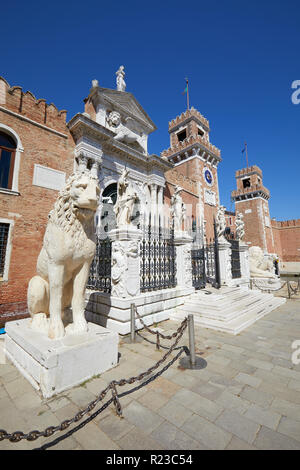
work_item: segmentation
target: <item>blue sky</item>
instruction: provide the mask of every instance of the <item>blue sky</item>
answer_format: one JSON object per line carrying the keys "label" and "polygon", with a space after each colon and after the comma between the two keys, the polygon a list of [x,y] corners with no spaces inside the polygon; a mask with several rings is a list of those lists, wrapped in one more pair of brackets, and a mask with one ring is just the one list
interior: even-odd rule
{"label": "blue sky", "polygon": [[180,2],[176,0],[143,2],[130,0],[106,2],[100,0],[39,2],[29,1],[4,2],[1,7],[0,74],[12,85],[18,85],[62,109],[67,109],[69,120],[75,113],[83,111],[83,98],[88,94],[92,79],[97,78],[101,87],[115,88],[115,72],[122,63],[125,67],[127,91],[132,92],[158,127],[149,139],[149,152],[158,154],[169,145],[168,122],[186,109],[186,97],[182,95],[185,85],[185,77],[189,77],[190,103],[211,122],[211,142],[221,149],[223,159],[219,167],[219,182],[221,202],[231,210],[230,193],[235,187],[234,171],[245,166],[245,158],[241,153],[245,140],[248,145],[249,164],[257,164],[263,170],[264,184],[271,192],[270,206],[271,216],[281,220],[300,217],[300,125],[300,106],[291,102],[291,85],[294,80],[300,80],[299,46],[300,42],[300,1],[250,1],[222,0]]}

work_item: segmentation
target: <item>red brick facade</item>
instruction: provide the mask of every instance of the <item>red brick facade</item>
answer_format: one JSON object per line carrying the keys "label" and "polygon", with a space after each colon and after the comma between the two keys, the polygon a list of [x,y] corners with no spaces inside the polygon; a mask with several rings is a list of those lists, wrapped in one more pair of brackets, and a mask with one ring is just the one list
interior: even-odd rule
{"label": "red brick facade", "polygon": [[48,105],[44,100],[37,100],[31,92],[24,93],[20,87],[11,87],[4,79],[0,78],[0,132],[9,135],[15,140],[17,149],[14,172],[15,183],[13,189],[6,189],[0,188],[0,222],[9,222],[9,259],[5,258],[7,276],[0,278],[0,326],[4,324],[7,319],[14,319],[27,313],[26,299],[28,282],[35,273],[37,257],[41,248],[48,215],[57,196],[58,191],[33,184],[35,164],[65,173],[66,177],[73,172],[74,150],[74,143],[66,125],[66,111],[60,111],[52,104]]}
{"label": "red brick facade", "polygon": [[[220,150],[209,142],[209,134],[210,130],[209,123],[196,109],[192,108],[173,119],[169,124],[170,144],[170,148],[162,152],[161,156],[174,163],[175,167],[165,173],[166,182],[165,200],[168,204],[174,191],[175,185],[180,185],[183,189],[182,195],[183,201],[187,206],[187,215],[190,221],[196,221],[197,225],[203,223],[203,218],[206,223],[206,235],[208,239],[213,238],[214,234],[213,221],[216,214],[219,203],[219,195],[217,166],[220,160]],[[207,171],[211,179],[210,183],[204,178]]]}

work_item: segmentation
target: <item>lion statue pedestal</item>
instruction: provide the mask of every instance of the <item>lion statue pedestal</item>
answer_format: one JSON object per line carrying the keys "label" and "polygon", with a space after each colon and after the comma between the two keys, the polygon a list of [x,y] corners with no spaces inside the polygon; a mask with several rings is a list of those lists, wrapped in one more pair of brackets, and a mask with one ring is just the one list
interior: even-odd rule
{"label": "lion statue pedestal", "polygon": [[[50,213],[42,248],[37,261],[37,274],[30,280],[28,288],[28,308],[31,318],[6,323],[5,354],[36,389],[41,390],[43,396],[47,398],[83,382],[118,364],[118,334],[100,326],[86,321],[85,314],[85,291],[91,263],[95,253],[95,236],[94,217],[97,207],[100,190],[97,175],[86,169],[75,173],[69,178],[57,199],[53,209]],[[65,314],[71,311],[71,322],[67,324]]]}
{"label": "lion statue pedestal", "polygon": [[272,260],[270,257],[265,257],[261,248],[257,246],[254,246],[249,248],[249,256],[250,276],[253,289],[258,289],[264,291],[270,291],[270,292],[278,290],[281,288],[280,278],[276,276]]}

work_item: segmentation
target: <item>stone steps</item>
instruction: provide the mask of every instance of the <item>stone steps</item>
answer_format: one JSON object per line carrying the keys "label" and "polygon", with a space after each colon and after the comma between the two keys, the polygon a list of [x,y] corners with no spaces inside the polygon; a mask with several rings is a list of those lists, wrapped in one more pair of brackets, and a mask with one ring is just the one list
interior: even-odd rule
{"label": "stone steps", "polygon": [[208,296],[203,290],[189,296],[183,306],[178,307],[171,316],[171,319],[177,320],[181,320],[189,314],[194,314],[194,323],[199,326],[225,332],[236,335],[252,324],[284,303],[286,299],[272,296],[272,294],[268,294],[257,291],[248,290],[244,288],[234,288],[222,287],[219,291],[215,290]]}

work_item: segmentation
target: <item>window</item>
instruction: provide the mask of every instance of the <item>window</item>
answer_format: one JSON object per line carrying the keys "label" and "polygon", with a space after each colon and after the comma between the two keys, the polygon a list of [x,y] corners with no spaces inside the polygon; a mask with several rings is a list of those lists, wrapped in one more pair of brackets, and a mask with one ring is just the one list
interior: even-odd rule
{"label": "window", "polygon": [[4,277],[7,248],[9,231],[10,224],[8,223],[1,223],[0,221],[0,279]]}
{"label": "window", "polygon": [[0,188],[12,189],[13,178],[15,158],[16,148],[16,143],[12,137],[4,133],[0,132]]}
{"label": "window", "polygon": [[177,135],[178,141],[184,141],[186,138],[186,129],[184,129],[184,130],[178,133]]}
{"label": "window", "polygon": [[204,131],[199,128],[198,129],[198,136],[199,134],[202,138],[204,135]]}
{"label": "window", "polygon": [[251,186],[250,179],[251,178],[246,178],[242,180],[243,182],[243,188],[246,188]]}

